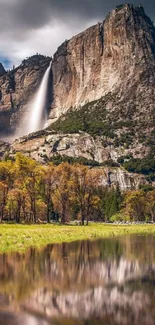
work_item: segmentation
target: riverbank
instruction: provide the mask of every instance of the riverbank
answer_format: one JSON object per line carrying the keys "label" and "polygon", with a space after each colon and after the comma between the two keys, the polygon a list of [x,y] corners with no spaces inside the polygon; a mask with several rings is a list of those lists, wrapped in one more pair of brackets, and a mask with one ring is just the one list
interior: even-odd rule
{"label": "riverbank", "polygon": [[130,234],[135,234],[146,235],[150,234],[155,235],[155,225],[119,225],[97,224],[92,224],[88,226],[72,226],[50,225],[9,225],[5,224],[0,226],[0,253],[5,253],[13,251],[23,252],[27,249],[32,246],[39,247],[52,243],[56,243],[69,242],[79,240],[91,239],[104,238],[115,236]]}

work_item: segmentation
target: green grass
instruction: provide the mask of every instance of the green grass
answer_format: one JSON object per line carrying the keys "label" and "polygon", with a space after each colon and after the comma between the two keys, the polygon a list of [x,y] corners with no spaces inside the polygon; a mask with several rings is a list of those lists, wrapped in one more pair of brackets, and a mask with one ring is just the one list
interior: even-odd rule
{"label": "green grass", "polygon": [[81,227],[83,226],[72,226],[50,225],[0,225],[0,253],[15,251],[23,252],[31,246],[40,247],[50,243],[57,243],[88,239],[94,239],[115,236],[130,234],[148,235],[149,234],[155,235],[155,225],[117,225],[95,224],[90,224],[92,225]]}

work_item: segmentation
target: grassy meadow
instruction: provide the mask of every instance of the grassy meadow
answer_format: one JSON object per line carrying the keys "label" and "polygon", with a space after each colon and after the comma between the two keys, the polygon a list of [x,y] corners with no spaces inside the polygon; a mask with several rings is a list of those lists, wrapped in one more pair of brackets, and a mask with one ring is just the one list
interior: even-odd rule
{"label": "grassy meadow", "polygon": [[11,251],[22,252],[33,246],[38,248],[51,243],[56,243],[69,242],[79,240],[94,239],[110,237],[130,234],[149,235],[155,235],[155,225],[120,225],[98,224],[91,224],[88,226],[77,226],[47,225],[12,225],[2,224],[0,227],[0,253],[6,253]]}

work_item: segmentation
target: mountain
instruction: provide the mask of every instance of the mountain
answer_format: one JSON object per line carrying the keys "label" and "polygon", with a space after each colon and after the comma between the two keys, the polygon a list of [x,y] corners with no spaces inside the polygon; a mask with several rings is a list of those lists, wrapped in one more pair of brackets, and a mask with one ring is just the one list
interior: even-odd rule
{"label": "mountain", "polygon": [[[49,125],[47,129],[18,140],[11,145],[11,153],[13,154],[17,151],[21,151],[42,162],[71,159],[75,160],[84,159],[86,164],[113,167],[123,166],[130,172],[144,173],[148,181],[155,181],[155,58],[155,27],[141,6],[136,7],[129,4],[125,4],[118,7],[109,14],[103,22],[91,27],[70,40],[65,42],[59,47],[52,60],[51,74],[49,94],[49,104],[50,108],[49,119]],[[0,108],[0,118],[1,126],[18,128],[20,120],[20,113],[24,110],[27,103],[36,90],[51,59],[40,56],[35,56],[23,62],[21,66],[1,77],[0,82],[2,97]],[[127,176],[123,176],[122,184],[124,180]],[[7,113],[9,117],[7,121],[6,117]]]}
{"label": "mountain", "polygon": [[[58,49],[54,56],[52,65],[53,79],[53,99],[51,117],[57,117],[68,110],[71,107],[78,107],[87,103],[101,98],[108,94],[113,95],[109,100],[108,111],[116,111],[114,105],[122,106],[125,114],[130,110],[130,115],[136,114],[135,110],[143,112],[143,108],[146,103],[149,113],[154,106],[154,87],[155,79],[154,75],[155,67],[155,28],[152,22],[146,15],[142,6],[135,7],[132,5],[126,4],[118,7],[109,14],[103,22],[92,27],[62,44]],[[119,115],[117,114],[118,119],[121,119],[123,114]]]}

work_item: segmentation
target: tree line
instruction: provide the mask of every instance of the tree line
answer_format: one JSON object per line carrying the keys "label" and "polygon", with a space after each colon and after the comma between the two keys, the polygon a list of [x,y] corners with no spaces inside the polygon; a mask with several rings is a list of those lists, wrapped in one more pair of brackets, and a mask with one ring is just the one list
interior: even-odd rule
{"label": "tree line", "polygon": [[70,164],[66,162],[57,166],[51,163],[45,165],[41,165],[33,159],[26,157],[19,152],[14,159],[0,162],[0,222],[32,223],[57,221],[63,224],[68,223],[75,220],[79,220],[82,225],[86,224],[90,221],[99,221],[103,222],[116,221],[155,221],[155,189],[151,187],[125,193],[121,193],[118,185],[114,188],[102,186],[103,169],[91,168],[78,164]]}

